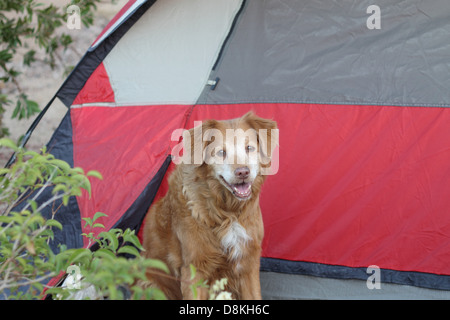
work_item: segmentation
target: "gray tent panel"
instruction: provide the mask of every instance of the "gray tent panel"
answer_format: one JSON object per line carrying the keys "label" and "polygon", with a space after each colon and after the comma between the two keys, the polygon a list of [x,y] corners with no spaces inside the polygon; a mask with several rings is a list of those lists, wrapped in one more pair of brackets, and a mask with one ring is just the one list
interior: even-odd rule
{"label": "gray tent panel", "polygon": [[426,1],[416,0],[397,2],[382,0],[376,2],[380,10],[380,29],[369,29],[367,25],[373,13],[366,13],[374,1],[344,1],[248,0],[244,11],[217,67],[211,78],[220,77],[220,83],[214,91],[207,89],[201,101],[207,104],[225,103],[291,102],[296,103],[401,105],[412,106],[447,106],[450,99],[450,65],[448,57],[450,50],[450,3],[445,0],[434,0]]}

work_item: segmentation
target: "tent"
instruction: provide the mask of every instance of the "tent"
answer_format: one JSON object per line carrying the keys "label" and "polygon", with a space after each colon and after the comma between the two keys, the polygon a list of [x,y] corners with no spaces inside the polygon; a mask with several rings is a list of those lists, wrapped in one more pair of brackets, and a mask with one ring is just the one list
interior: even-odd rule
{"label": "tent", "polygon": [[69,110],[47,146],[51,152],[72,165],[101,172],[104,180],[92,180],[92,197],[83,196],[71,199],[65,213],[57,215],[65,227],[55,238],[71,247],[84,247],[81,219],[100,211],[109,215],[100,221],[106,228],[119,227],[139,230],[149,206],[167,190],[166,179],[173,167],[170,154],[177,141],[171,137],[175,129],[192,127],[195,120],[235,118],[253,109],[259,116],[277,120],[280,131],[279,172],[268,178],[262,190],[261,201],[265,231],[261,262],[263,297],[270,298],[450,297],[450,64],[450,3],[446,0],[375,1],[267,0],[130,0],[95,41],[56,94]]}

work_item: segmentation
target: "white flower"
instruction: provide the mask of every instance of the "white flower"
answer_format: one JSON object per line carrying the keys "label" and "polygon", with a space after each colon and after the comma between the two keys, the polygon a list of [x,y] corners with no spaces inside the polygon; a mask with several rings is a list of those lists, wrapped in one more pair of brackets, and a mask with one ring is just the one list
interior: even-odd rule
{"label": "white flower", "polygon": [[215,300],[233,300],[232,297],[231,293],[229,292],[223,291],[221,292],[216,296]]}

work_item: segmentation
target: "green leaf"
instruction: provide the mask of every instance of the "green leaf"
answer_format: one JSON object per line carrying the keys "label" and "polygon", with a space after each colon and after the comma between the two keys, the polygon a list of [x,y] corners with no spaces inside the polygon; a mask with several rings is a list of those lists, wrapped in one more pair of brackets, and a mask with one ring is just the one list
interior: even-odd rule
{"label": "green leaf", "polygon": [[88,226],[92,227],[93,221],[91,218],[87,217],[86,218],[82,218],[82,220],[84,220],[86,222],[84,228],[86,228]]}
{"label": "green leaf", "polygon": [[69,164],[66,162],[62,160],[58,159],[54,159],[49,161],[50,163],[51,164],[57,167],[63,171],[64,172],[69,172],[71,168]]}
{"label": "green leaf", "polygon": [[94,253],[94,257],[99,258],[101,258],[109,260],[114,260],[116,257],[116,255],[111,251],[107,249],[102,248],[97,250]]}
{"label": "green leaf", "polygon": [[85,183],[81,184],[80,186],[88,192],[89,198],[91,195],[91,185],[88,179],[86,179]]}
{"label": "green leaf", "polygon": [[68,191],[68,187],[66,185],[62,184],[59,184],[57,185],[53,188],[52,193],[53,194],[55,195],[56,194],[59,192],[67,193]]}
{"label": "green leaf", "polygon": [[62,201],[64,206],[67,206],[70,198],[69,196],[65,195],[64,197],[63,195]]}
{"label": "green leaf", "polygon": [[197,288],[197,286],[195,285],[190,285],[191,291],[192,291],[193,299],[194,300],[198,299],[197,298],[198,293]]}
{"label": "green leaf", "polygon": [[2,138],[1,140],[0,138],[0,146],[3,146],[15,150],[13,151],[18,151],[19,149],[19,147],[10,139],[6,138]]}
{"label": "green leaf", "polygon": [[110,232],[101,232],[98,236],[99,238],[103,238],[107,240],[108,240],[109,243],[107,247],[110,247],[113,252],[116,252],[119,244],[117,237],[113,234],[111,234],[111,230]]}
{"label": "green leaf", "polygon": [[195,278],[196,272],[196,267],[194,265],[190,264],[190,269],[191,275],[190,280],[193,280]]}
{"label": "green leaf", "polygon": [[109,299],[112,300],[119,300],[121,292],[117,290],[117,288],[115,284],[109,284],[108,287],[109,295]]}
{"label": "green leaf", "polygon": [[35,230],[34,225],[36,225],[36,229],[39,226],[43,225],[45,223],[45,219],[40,215],[38,214],[34,214],[36,215],[32,215],[27,221],[27,226],[32,227],[32,230]]}
{"label": "green leaf", "polygon": [[66,270],[67,268],[70,263],[68,260],[69,257],[72,251],[70,250],[61,250],[61,252],[55,256],[55,271],[58,272],[63,271],[61,270]]}
{"label": "green leaf", "polygon": [[88,249],[81,248],[79,249],[75,249],[72,254],[69,258],[69,262],[73,264],[76,263],[81,263],[89,261],[92,257],[92,252]]}
{"label": "green leaf", "polygon": [[30,100],[26,100],[27,114],[27,118],[28,118],[37,113],[40,112],[39,104],[34,101]]}
{"label": "green leaf", "polygon": [[0,53],[0,61],[5,62],[5,63],[10,61],[13,57],[14,56],[10,53],[12,52],[8,52],[8,49],[4,49],[6,50],[1,50]]}
{"label": "green leaf", "polygon": [[156,300],[165,300],[167,299],[163,292],[159,289],[155,288],[147,288],[145,291],[145,295],[146,299],[151,299],[149,298]]}
{"label": "green leaf", "polygon": [[94,215],[93,219],[92,217],[92,222],[95,222],[98,218],[103,217],[107,217],[108,215],[104,213],[100,212],[96,212]]}
{"label": "green leaf", "polygon": [[170,272],[168,268],[165,263],[159,260],[153,259],[146,259],[143,261],[143,265],[147,268],[153,268],[161,270],[169,274]]}
{"label": "green leaf", "polygon": [[46,221],[45,225],[51,227],[55,227],[61,230],[63,229],[63,227],[61,223],[54,219],[51,219]]}
{"label": "green leaf", "polygon": [[124,246],[120,248],[119,247],[118,253],[126,254],[130,254],[136,257],[140,256],[140,254],[138,250],[135,247],[131,246]]}
{"label": "green leaf", "polygon": [[133,235],[124,235],[124,242],[128,242],[132,244],[137,248],[142,251],[144,251],[144,249],[142,245],[139,240],[139,239],[136,235],[132,234]]}
{"label": "green leaf", "polygon": [[36,60],[35,57],[36,51],[34,50],[29,50],[23,57],[23,64],[27,66],[30,66],[32,62],[34,62]]}
{"label": "green leaf", "polygon": [[0,214],[0,223],[4,223],[7,224],[11,222],[12,220],[13,222],[13,218],[8,216],[1,216]]}
{"label": "green leaf", "polygon": [[97,171],[91,170],[93,171],[90,171],[85,175],[89,177],[94,177],[99,179],[102,180],[103,178],[101,174]]}

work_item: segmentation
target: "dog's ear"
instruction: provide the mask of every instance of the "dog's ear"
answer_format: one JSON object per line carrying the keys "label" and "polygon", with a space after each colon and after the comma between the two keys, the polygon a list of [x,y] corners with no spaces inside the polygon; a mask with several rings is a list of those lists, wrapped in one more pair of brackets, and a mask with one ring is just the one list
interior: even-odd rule
{"label": "dog's ear", "polygon": [[207,120],[203,121],[195,122],[196,126],[190,129],[183,132],[183,162],[187,164],[192,164],[198,166],[202,165],[205,160],[205,149],[207,145],[211,140],[209,136],[213,130],[211,129],[216,129],[218,125],[218,121],[214,120]]}
{"label": "dog's ear", "polygon": [[258,139],[259,147],[262,159],[263,164],[269,164],[271,160],[275,147],[279,144],[279,132],[277,122],[273,120],[259,117],[251,111],[242,117],[242,120],[246,121],[249,126],[256,131]]}

